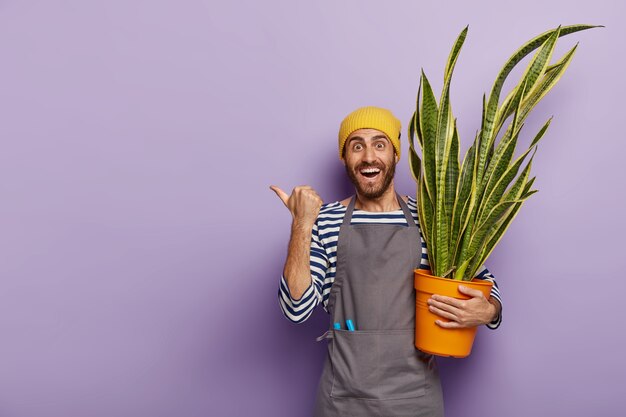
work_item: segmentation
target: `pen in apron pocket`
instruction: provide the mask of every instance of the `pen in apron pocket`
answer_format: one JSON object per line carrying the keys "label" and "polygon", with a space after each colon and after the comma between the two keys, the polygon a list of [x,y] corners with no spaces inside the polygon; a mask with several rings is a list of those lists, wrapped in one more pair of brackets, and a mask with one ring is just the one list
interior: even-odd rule
{"label": "pen in apron pocket", "polygon": [[346,322],[347,327],[349,331],[355,331],[355,327],[351,319],[347,319]]}

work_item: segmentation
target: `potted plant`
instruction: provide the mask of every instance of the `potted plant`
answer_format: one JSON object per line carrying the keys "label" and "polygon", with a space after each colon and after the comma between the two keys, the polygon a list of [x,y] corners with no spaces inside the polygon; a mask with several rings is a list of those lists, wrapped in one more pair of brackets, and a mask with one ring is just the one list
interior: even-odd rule
{"label": "potted plant", "polygon": [[[434,293],[460,298],[468,298],[457,290],[459,281],[465,281],[464,285],[481,290],[489,298],[491,282],[473,279],[504,233],[526,199],[536,192],[532,187],[535,178],[530,176],[532,160],[538,144],[548,128],[552,118],[546,121],[525,151],[515,159],[514,152],[525,120],[530,112],[558,81],[570,63],[576,50],[576,45],[552,65],[550,61],[558,38],[579,31],[595,27],[591,25],[571,25],[550,30],[527,42],[510,57],[496,78],[488,99],[484,95],[481,125],[461,164],[459,157],[459,137],[450,102],[450,83],[455,64],[468,31],[467,26],[458,36],[450,53],[444,73],[444,82],[439,104],[435,99],[430,83],[422,70],[415,112],[409,124],[410,167],[417,184],[418,215],[422,234],[426,242],[431,271],[415,270],[416,305],[416,347],[425,352],[444,356],[465,357],[470,353],[476,329],[444,329],[433,323],[437,317],[428,310],[426,301]],[[500,103],[500,94],[507,76],[520,61],[537,49],[517,84]],[[415,135],[421,151],[421,159],[417,154],[414,143]]]}

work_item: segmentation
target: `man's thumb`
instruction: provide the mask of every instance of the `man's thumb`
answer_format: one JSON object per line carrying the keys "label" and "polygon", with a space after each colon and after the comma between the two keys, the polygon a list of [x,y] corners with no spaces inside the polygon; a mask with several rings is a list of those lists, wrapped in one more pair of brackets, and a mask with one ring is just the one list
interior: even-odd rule
{"label": "man's thumb", "polygon": [[459,285],[458,290],[462,293],[466,295],[468,295],[472,297],[478,297],[483,296],[482,292],[478,290],[474,289],[468,287],[463,285]]}
{"label": "man's thumb", "polygon": [[282,201],[286,207],[289,199],[289,195],[285,193],[282,189],[276,186],[273,185],[269,187],[272,189]]}

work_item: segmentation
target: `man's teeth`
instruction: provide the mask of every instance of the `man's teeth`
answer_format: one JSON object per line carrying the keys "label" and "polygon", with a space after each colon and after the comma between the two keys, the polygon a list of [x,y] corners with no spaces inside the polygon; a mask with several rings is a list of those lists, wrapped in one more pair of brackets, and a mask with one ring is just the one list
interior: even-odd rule
{"label": "man's teeth", "polygon": [[365,169],[361,170],[361,173],[369,173],[367,174],[374,173],[379,173],[380,171],[380,169],[374,168],[367,168],[369,169]]}

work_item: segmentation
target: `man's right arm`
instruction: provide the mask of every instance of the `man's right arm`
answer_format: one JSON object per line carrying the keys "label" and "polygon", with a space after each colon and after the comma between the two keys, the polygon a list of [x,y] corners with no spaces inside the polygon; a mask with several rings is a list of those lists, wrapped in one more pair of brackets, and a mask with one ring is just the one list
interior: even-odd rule
{"label": "man's right arm", "polygon": [[278,187],[272,186],[271,188],[279,197],[290,211],[293,218],[287,257],[283,271],[279,295],[283,311],[290,320],[296,322],[302,322],[308,317],[319,300],[321,288],[313,285],[311,271],[311,257],[312,237],[316,220],[323,202],[314,190],[308,186],[295,187],[290,197]]}
{"label": "man's right arm", "polygon": [[310,270],[310,253],[311,239],[313,228],[312,224],[298,222],[294,219],[292,223],[290,240],[288,248],[288,253],[283,272],[291,297],[295,300],[300,300],[307,289],[311,286],[312,280]]}
{"label": "man's right arm", "polygon": [[310,251],[308,252],[310,268],[309,270],[310,284],[297,298],[291,294],[285,276],[290,276],[283,273],[280,278],[280,284],[278,294],[279,303],[281,310],[286,318],[292,322],[298,324],[307,320],[311,315],[318,304],[322,302],[322,290],[324,282],[329,266],[328,258],[322,243],[319,239],[317,225],[314,225],[311,235]]}

